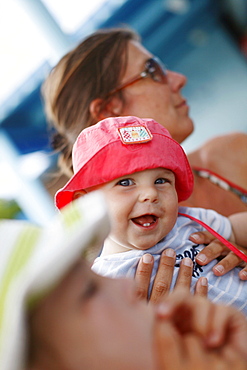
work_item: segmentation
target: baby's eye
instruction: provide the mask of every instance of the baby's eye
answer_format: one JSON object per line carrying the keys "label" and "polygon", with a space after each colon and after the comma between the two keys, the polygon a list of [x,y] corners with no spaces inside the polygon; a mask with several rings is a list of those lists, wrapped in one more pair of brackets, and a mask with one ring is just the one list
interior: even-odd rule
{"label": "baby's eye", "polygon": [[165,178],[159,178],[155,180],[155,184],[164,184],[168,182],[169,182],[171,181]]}
{"label": "baby's eye", "polygon": [[120,180],[117,184],[117,185],[124,186],[129,186],[134,184],[133,180],[129,179],[122,179],[124,180]]}

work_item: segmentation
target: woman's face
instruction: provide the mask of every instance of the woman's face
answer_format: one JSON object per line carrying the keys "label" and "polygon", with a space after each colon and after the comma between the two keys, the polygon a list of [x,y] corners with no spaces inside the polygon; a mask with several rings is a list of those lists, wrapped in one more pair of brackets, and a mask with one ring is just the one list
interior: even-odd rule
{"label": "woman's face", "polygon": [[[137,116],[141,118],[151,118],[166,127],[173,138],[180,143],[192,133],[193,129],[193,123],[189,115],[189,108],[184,97],[181,95],[181,91],[186,82],[186,77],[178,73],[172,71],[168,71],[168,84],[157,83],[150,78],[145,78],[122,90],[125,101],[125,103],[120,115],[130,115]],[[128,45],[127,55],[128,59],[127,68],[121,83],[128,81],[133,77],[144,70],[145,62],[153,55],[149,52],[139,43],[135,41],[130,41]]]}
{"label": "woman's face", "polygon": [[79,261],[55,290],[37,307],[30,318],[31,332],[32,350],[35,366],[33,368],[49,370],[56,368],[70,370],[88,369],[93,370],[127,370],[132,369],[139,370],[154,370],[152,347],[152,330],[154,318],[151,306],[137,299],[134,286],[134,282],[126,279],[109,279],[101,277],[93,273],[84,261]]}

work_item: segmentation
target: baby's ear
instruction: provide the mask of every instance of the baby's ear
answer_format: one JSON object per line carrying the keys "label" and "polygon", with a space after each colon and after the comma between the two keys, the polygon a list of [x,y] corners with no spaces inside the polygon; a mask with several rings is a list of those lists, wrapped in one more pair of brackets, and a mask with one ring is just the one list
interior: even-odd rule
{"label": "baby's ear", "polygon": [[90,113],[94,120],[99,121],[101,120],[109,117],[120,116],[121,114],[123,103],[120,99],[116,97],[112,97],[108,103],[107,103],[102,99],[99,98],[95,99],[90,103],[90,108],[89,106]]}
{"label": "baby's ear", "polygon": [[73,200],[78,199],[78,198],[83,196],[84,195],[88,193],[84,190],[80,190],[73,193]]}

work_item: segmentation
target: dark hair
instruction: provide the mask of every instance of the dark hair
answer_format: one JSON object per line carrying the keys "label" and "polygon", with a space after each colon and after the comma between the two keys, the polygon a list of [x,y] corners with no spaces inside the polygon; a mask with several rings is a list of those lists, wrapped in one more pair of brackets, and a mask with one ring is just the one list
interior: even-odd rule
{"label": "dark hair", "polygon": [[59,159],[59,164],[61,171],[69,176],[73,175],[72,164],[72,147],[78,134],[85,128],[96,123],[95,119],[91,116],[89,108],[92,101],[97,98],[105,98],[109,92],[115,89],[119,84],[121,78],[125,71],[127,62],[127,58],[126,51],[129,40],[139,40],[139,36],[132,30],[128,28],[112,28],[110,29],[102,29],[97,31],[86,38],[75,48],[64,56],[52,70],[42,86],[42,91],[46,114],[50,123],[56,130],[52,143],[54,149],[61,152]]}

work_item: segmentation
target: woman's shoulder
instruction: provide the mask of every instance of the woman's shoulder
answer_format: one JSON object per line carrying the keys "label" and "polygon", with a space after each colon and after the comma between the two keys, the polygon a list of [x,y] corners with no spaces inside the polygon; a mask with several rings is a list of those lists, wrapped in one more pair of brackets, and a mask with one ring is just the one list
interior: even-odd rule
{"label": "woman's shoulder", "polygon": [[199,167],[203,169],[208,169],[224,178],[225,178],[235,183],[242,188],[247,189],[247,134],[243,132],[234,132],[214,137],[206,142],[200,147],[194,151],[188,154],[189,161],[192,167]]}
{"label": "woman's shoulder", "polygon": [[[206,163],[211,166],[215,166],[218,161],[218,156],[223,153],[225,158],[231,158],[234,162],[236,158],[241,162],[247,163],[247,157],[243,158],[243,149],[247,154],[247,133],[241,132],[232,132],[220,136],[216,136],[208,140],[198,148],[192,152],[188,154],[188,157],[192,166],[197,165],[202,163]],[[234,150],[234,152],[230,152],[230,150]]]}

